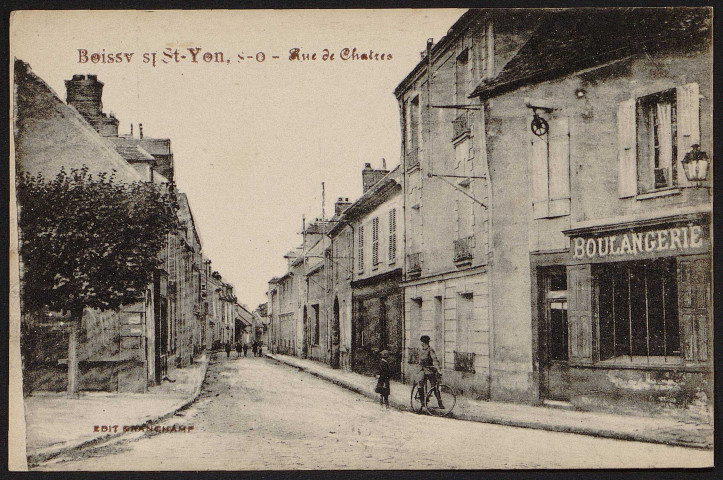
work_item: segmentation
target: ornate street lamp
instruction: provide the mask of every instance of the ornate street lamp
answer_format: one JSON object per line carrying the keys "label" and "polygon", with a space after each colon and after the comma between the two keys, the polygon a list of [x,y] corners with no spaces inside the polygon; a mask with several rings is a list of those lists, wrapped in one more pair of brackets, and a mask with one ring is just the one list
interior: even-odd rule
{"label": "ornate street lamp", "polygon": [[686,153],[682,161],[681,162],[687,179],[691,182],[695,182],[699,188],[702,182],[706,181],[710,162],[708,155],[705,151],[700,151],[700,145],[694,143],[690,152]]}

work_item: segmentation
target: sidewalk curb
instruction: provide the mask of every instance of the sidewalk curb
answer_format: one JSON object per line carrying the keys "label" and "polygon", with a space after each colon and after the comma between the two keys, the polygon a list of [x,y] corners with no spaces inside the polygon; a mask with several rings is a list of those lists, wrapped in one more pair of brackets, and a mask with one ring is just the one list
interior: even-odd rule
{"label": "sidewalk curb", "polygon": [[[98,446],[113,440],[117,439],[126,434],[135,433],[140,432],[121,432],[113,433],[87,440],[83,440],[69,445],[65,444],[58,446],[45,448],[33,454],[27,456],[27,464],[29,468],[63,455],[90,447]],[[210,362],[212,353],[206,356],[203,375],[193,394],[175,405],[168,412],[147,420],[142,424],[146,425],[161,422],[190,406],[199,396],[205,380]]]}
{"label": "sidewalk curb", "polygon": [[[677,440],[656,438],[654,434],[623,432],[590,426],[579,426],[561,425],[550,423],[519,420],[512,418],[501,418],[492,416],[476,415],[463,415],[454,415],[456,420],[469,421],[514,427],[577,434],[595,437],[627,441],[633,441],[706,450],[712,450],[714,445],[705,445],[698,442],[688,442],[684,440]],[[265,353],[265,356],[271,359],[300,370],[354,392],[376,400],[379,396],[370,389],[366,390],[347,382],[330,377],[321,372],[313,371],[285,359],[277,357],[272,354]],[[412,411],[409,405],[390,400],[390,405],[399,410]]]}

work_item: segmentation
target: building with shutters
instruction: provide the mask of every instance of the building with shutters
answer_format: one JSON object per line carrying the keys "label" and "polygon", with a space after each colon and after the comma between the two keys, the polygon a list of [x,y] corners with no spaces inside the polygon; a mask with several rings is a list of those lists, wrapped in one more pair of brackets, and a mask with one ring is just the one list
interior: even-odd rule
{"label": "building with shutters", "polygon": [[[699,148],[713,158],[711,9],[642,9],[562,10],[544,15],[522,45],[472,92],[470,101],[479,104],[471,129],[485,138],[480,161],[488,166],[487,218],[491,240],[488,273],[491,397],[530,401],[563,400],[579,408],[688,413],[700,406],[712,408],[713,383],[711,189],[712,172],[705,180],[691,181],[684,163]],[[494,42],[506,41],[497,34]]]}
{"label": "building with shutters", "polygon": [[[481,119],[484,113],[478,102],[467,98],[483,79],[492,78],[528,39],[542,17],[541,11],[492,9],[467,11],[449,30],[447,35],[435,43],[430,39],[419,63],[395,89],[400,111],[402,131],[402,158],[403,214],[400,221],[405,233],[403,284],[404,288],[405,350],[403,365],[405,380],[412,380],[418,376],[419,336],[428,335],[441,365],[445,382],[474,397],[525,400],[533,397],[530,343],[525,341],[529,334],[519,313],[520,296],[507,300],[511,305],[506,305],[499,299],[493,302],[493,252],[489,246],[491,197],[486,149],[486,133]],[[495,352],[495,335],[510,339],[515,344],[503,345]],[[498,245],[515,242],[520,231],[503,239],[498,237]],[[512,265],[499,264],[506,277],[515,273]],[[498,321],[493,314],[498,307],[499,311],[500,332],[494,331]],[[508,192],[517,196],[523,195],[527,187]],[[500,214],[504,214],[507,206],[500,204]],[[509,314],[514,320],[501,319]]]}
{"label": "building with shutters", "polygon": [[384,169],[375,170],[367,163],[362,173],[364,184],[364,194],[344,211],[343,222],[352,228],[354,240],[353,261],[354,269],[350,285],[352,298],[351,341],[351,366],[353,371],[365,374],[377,374],[379,366],[379,352],[386,349],[389,353],[389,362],[393,378],[401,378],[401,365],[403,354],[403,290],[401,286],[403,259],[401,219],[402,207],[401,168],[397,167],[390,172]]}
{"label": "building with shutters", "polygon": [[710,406],[712,397],[711,202],[710,181],[690,181],[683,161],[704,151],[712,158],[712,71],[711,10],[707,9],[630,9],[472,10],[464,14],[436,44],[430,39],[419,63],[395,90],[401,114],[405,248],[404,289],[405,321],[405,373],[414,374],[419,335],[428,334],[441,362],[445,381],[475,397],[532,403],[560,399],[581,408],[659,411],[662,407]]}

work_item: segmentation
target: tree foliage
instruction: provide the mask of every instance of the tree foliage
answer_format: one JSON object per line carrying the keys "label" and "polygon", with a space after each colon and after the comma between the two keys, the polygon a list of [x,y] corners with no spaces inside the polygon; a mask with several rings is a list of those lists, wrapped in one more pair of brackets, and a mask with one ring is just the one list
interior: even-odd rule
{"label": "tree foliage", "polygon": [[165,236],[175,224],[173,188],[164,191],[158,186],[148,182],[121,183],[116,180],[114,173],[93,176],[84,168],[62,171],[50,182],[41,175],[20,174],[18,178],[19,224],[21,239],[20,251],[23,264],[22,296],[25,309],[31,311],[46,307],[56,311],[76,312],[86,307],[105,310],[136,302],[143,293],[160,261],[159,254],[165,242]]}

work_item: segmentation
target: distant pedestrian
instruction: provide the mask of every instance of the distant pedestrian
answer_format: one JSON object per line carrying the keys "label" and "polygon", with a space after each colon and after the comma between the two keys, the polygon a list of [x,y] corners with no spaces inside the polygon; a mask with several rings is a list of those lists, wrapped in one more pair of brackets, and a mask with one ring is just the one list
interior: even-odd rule
{"label": "distant pedestrian", "polygon": [[257,353],[259,357],[262,357],[262,342],[259,342],[257,346]]}
{"label": "distant pedestrian", "polygon": [[227,354],[227,358],[230,357],[231,347],[230,341],[225,344],[225,350]]}
{"label": "distant pedestrian", "polygon": [[257,353],[258,345],[255,339],[252,343],[252,351],[254,356],[257,356]]}
{"label": "distant pedestrian", "polygon": [[382,350],[380,353],[380,363],[378,379],[375,392],[380,394],[380,405],[389,409],[390,380],[390,367],[387,359],[389,354],[387,350]]}
{"label": "distant pedestrian", "polygon": [[236,346],[237,357],[240,357],[243,349],[242,343],[237,341]]}
{"label": "distant pedestrian", "polygon": [[245,342],[243,345],[243,352],[245,357],[247,356],[248,346],[247,342],[246,344]]}

